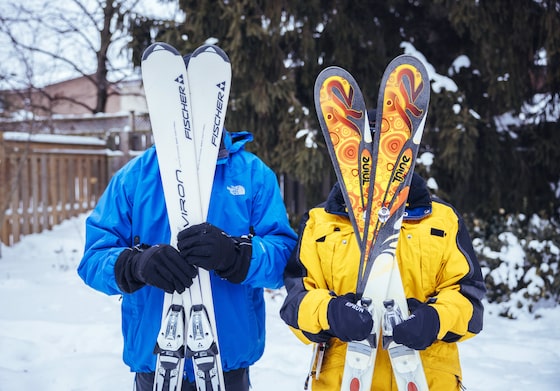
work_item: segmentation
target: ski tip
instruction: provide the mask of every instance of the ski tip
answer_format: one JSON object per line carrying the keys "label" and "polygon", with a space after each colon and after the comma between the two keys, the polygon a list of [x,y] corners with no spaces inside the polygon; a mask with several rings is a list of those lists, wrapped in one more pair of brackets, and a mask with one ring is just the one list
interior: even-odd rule
{"label": "ski tip", "polygon": [[350,73],[350,72],[343,68],[339,66],[333,66],[335,65],[324,68],[324,69],[320,72],[317,78],[317,80],[323,79],[321,80],[323,80],[329,77],[334,76],[340,76],[344,78],[354,80],[354,79]]}
{"label": "ski tip", "polygon": [[192,53],[191,57],[195,58],[196,57],[202,54],[212,53],[214,54],[218,54],[224,61],[225,62],[230,63],[229,57],[228,56],[226,52],[218,46],[210,44],[206,44],[199,47]]}
{"label": "ski tip", "polygon": [[[332,77],[338,77],[345,80],[349,82],[357,92],[361,95],[358,84],[350,72],[343,68],[338,66],[330,66],[323,69],[318,75],[315,81],[314,90],[315,96],[319,96],[320,91],[324,84],[326,80]],[[316,98],[316,105],[318,104],[318,100]]]}
{"label": "ski tip", "polygon": [[[406,81],[406,94],[409,95],[400,101],[414,103],[414,105],[421,109],[421,116],[414,115],[415,121],[422,122],[415,124],[414,129],[420,130],[414,133],[413,141],[416,145],[420,143],[430,101],[430,93],[431,89],[429,76],[424,62],[416,56],[409,54],[401,54],[393,59],[387,66],[383,75],[377,101],[377,114],[376,123],[381,129],[385,117],[383,113],[385,106],[394,102],[392,99],[385,100],[385,94],[386,88],[390,85],[394,88],[402,82]],[[391,79],[391,75],[395,75],[396,77]],[[410,119],[412,116],[406,115]]]}
{"label": "ski tip", "polygon": [[145,61],[149,56],[155,52],[158,52],[163,50],[166,51],[170,52],[175,55],[179,55],[179,52],[172,46],[166,43],[160,42],[156,42],[152,44],[146,49],[145,50],[142,55],[142,61]]}
{"label": "ski tip", "polygon": [[399,65],[404,64],[408,64],[413,66],[419,70],[423,74],[427,80],[428,72],[427,74],[426,66],[422,60],[415,56],[410,54],[401,54],[393,59],[390,63],[387,68],[395,68]]}
{"label": "ski tip", "polygon": [[325,68],[320,72],[322,73],[337,74],[344,73],[350,73],[344,68],[336,65],[332,65]]}

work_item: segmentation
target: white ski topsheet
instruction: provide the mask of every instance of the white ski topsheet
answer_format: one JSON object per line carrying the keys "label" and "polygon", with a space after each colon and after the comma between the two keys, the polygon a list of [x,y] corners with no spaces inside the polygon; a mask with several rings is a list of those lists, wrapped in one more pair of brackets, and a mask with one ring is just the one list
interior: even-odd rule
{"label": "white ski topsheet", "polygon": [[371,299],[371,303],[368,308],[372,314],[374,325],[371,336],[369,340],[348,342],[345,367],[342,380],[341,391],[363,391],[370,390],[374,371],[374,365],[378,349],[382,348],[388,350],[399,391],[429,391],[419,352],[396,343],[392,339],[392,327],[394,323],[398,324],[408,318],[408,307],[396,256],[396,250],[399,229],[402,222],[402,216],[394,223],[397,233],[387,238],[385,244],[385,250],[376,256],[369,278],[363,297]]}
{"label": "white ski topsheet", "polygon": [[[150,114],[150,118],[158,159],[171,231],[171,244],[176,246],[176,236],[178,232],[191,225],[203,222],[200,193],[191,189],[199,189],[198,176],[190,93],[186,69],[181,55],[169,45],[159,43],[151,46],[151,52],[145,52],[142,64],[142,74],[147,103]],[[166,186],[172,187],[174,191],[167,191]]]}
{"label": "white ski topsheet", "polygon": [[192,111],[195,116],[195,138],[197,161],[197,165],[199,172],[200,198],[203,203],[202,208],[203,218],[206,219],[218,153],[220,146],[227,108],[231,84],[231,64],[225,52],[218,47],[211,45],[204,45],[194,51],[189,61],[187,74],[190,91],[196,91],[195,96],[191,103]]}
{"label": "white ski topsheet", "polygon": [[[217,159],[228,102],[231,79],[231,65],[227,56],[220,48],[210,45],[205,45],[196,50],[191,57],[187,71],[183,58],[172,46],[162,43],[157,43],[150,46],[143,55],[142,66],[143,79],[164,190],[171,232],[171,244],[176,247],[177,234],[187,227],[204,222],[207,216]],[[193,285],[180,296],[177,292],[165,295],[159,342],[165,333],[166,317],[172,304],[183,305],[186,318],[184,337],[189,348],[202,349],[207,348],[207,341],[215,342],[218,349],[216,357],[217,372],[211,385],[196,377],[199,390],[224,389],[223,378],[209,272],[199,268],[198,275],[193,281]],[[207,317],[211,327],[204,340],[195,340],[191,322],[200,320],[200,315]],[[197,312],[197,316],[191,316],[193,305],[203,304],[204,309]],[[196,374],[197,361],[193,360]],[[157,355],[159,368],[161,355]],[[178,390],[182,384],[179,378]],[[180,373],[184,364],[182,359]]]}
{"label": "white ski topsheet", "polygon": [[[182,57],[173,47],[162,43],[152,44],[144,53],[142,61],[142,75],[151,124],[166,204],[170,229],[170,244],[177,248],[177,235],[181,230],[194,224],[202,222],[202,211],[199,191],[187,191],[187,189],[198,189],[198,178],[189,91],[186,70]],[[170,351],[184,350],[184,332],[187,322],[168,333],[165,327],[170,317],[174,317],[173,323],[181,322],[188,315],[187,311],[190,306],[179,293],[165,294],[160,329],[157,340],[159,348]],[[157,353],[156,374],[160,374],[163,363],[175,369],[162,371],[172,374],[166,389],[173,391],[181,389],[185,357],[167,357],[163,354]],[[163,390],[164,382],[160,376],[156,375],[153,390]],[[171,312],[171,304],[183,307],[181,311]]]}
{"label": "white ski topsheet", "polygon": [[[194,135],[202,215],[202,220],[206,221],[212,190],[218,154],[220,147],[228,102],[231,82],[231,65],[225,52],[218,47],[211,45],[204,45],[194,51],[189,61],[187,70],[188,82],[192,98],[191,104],[194,121]],[[225,386],[220,356],[216,322],[211,289],[210,271],[198,268],[198,282],[182,295],[194,305],[202,303],[214,334],[213,339],[218,347],[218,352],[216,364],[219,369],[217,374],[219,383],[213,382],[212,386],[204,384],[202,377],[195,376],[197,384],[200,390],[223,390]],[[192,338],[195,333],[187,333],[187,344],[192,351],[204,341]],[[193,322],[191,329],[196,327]],[[195,359],[195,374],[197,368]]]}
{"label": "white ski topsheet", "polygon": [[[428,386],[425,377],[421,359],[418,351],[408,348],[404,345],[396,344],[392,339],[392,323],[396,320],[397,324],[408,318],[408,307],[396,256],[396,249],[398,237],[398,233],[392,237],[386,238],[390,249],[378,255],[372,268],[370,278],[374,283],[367,284],[364,296],[372,299],[374,320],[378,338],[378,344],[373,355],[374,361],[377,349],[382,348],[388,350],[395,377],[399,390],[408,391],[428,391]],[[402,222],[402,216],[395,224],[398,231]],[[370,388],[363,388],[364,391]]]}

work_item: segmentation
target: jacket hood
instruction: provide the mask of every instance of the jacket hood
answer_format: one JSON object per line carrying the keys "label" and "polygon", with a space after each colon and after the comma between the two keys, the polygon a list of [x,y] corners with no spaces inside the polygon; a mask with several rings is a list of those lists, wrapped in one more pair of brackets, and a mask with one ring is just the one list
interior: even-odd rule
{"label": "jacket hood", "polygon": [[218,151],[218,164],[225,162],[231,153],[234,153],[244,148],[245,144],[253,140],[253,136],[250,132],[244,131],[232,133],[228,132],[224,127],[219,153]]}

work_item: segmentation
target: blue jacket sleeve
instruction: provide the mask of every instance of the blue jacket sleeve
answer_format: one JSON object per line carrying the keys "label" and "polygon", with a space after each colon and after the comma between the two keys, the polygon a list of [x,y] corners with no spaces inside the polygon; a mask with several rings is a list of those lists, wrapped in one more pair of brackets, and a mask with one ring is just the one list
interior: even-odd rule
{"label": "blue jacket sleeve", "polygon": [[295,245],[297,238],[295,231],[290,227],[286,210],[280,191],[276,175],[263,163],[260,169],[262,183],[254,187],[255,192],[253,200],[254,205],[252,216],[254,235],[252,239],[253,246],[251,263],[246,280],[242,283],[255,287],[276,289],[283,286],[283,274],[287,261]]}
{"label": "blue jacket sleeve", "polygon": [[127,193],[122,173],[117,173],[110,182],[95,208],[86,220],[86,239],[84,255],[78,267],[78,273],[85,283],[95,289],[109,295],[122,293],[115,280],[114,267],[116,260],[123,250],[132,246],[130,237],[131,227],[130,204],[127,198]]}

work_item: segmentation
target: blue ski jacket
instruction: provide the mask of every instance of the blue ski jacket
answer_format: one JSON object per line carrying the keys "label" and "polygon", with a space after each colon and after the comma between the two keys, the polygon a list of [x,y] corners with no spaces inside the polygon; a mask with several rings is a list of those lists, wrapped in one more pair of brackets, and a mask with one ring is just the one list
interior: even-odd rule
{"label": "blue ski jacket", "polygon": [[[265,308],[263,288],[280,288],[283,284],[283,272],[288,258],[295,245],[297,236],[290,226],[275,174],[257,157],[244,149],[244,145],[253,139],[249,132],[228,133],[224,130],[224,140],[217,164],[207,220],[235,237],[253,233],[253,246],[251,263],[246,279],[240,284],[233,284],[210,272],[221,357],[224,371],[249,367],[263,355],[265,342]],[[155,146],[132,160],[116,173],[86,222],[86,239],[84,255],[77,272],[87,285],[109,295],[122,294],[122,330],[124,338],[123,360],[133,372],[154,372],[157,358],[153,353],[160,327],[164,294],[163,290],[148,285],[131,294],[122,292],[116,282],[114,272],[115,262],[122,251],[141,243],[152,245],[170,242],[170,232]],[[194,380],[191,360],[186,360],[185,370],[190,382]]]}

